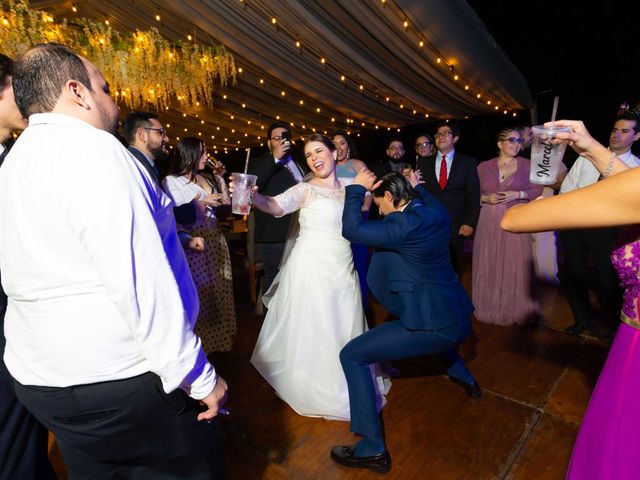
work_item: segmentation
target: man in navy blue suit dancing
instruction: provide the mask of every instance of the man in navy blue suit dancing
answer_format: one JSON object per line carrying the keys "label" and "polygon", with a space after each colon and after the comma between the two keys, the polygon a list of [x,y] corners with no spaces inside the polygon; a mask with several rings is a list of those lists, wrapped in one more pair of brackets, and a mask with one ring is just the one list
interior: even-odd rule
{"label": "man in navy blue suit dancing", "polygon": [[[365,169],[356,176],[352,185],[347,186],[343,216],[343,236],[352,242],[378,247],[372,258],[367,279],[373,295],[392,314],[399,318],[370,330],[350,341],[341,351],[340,358],[349,389],[352,432],[363,435],[356,445],[332,447],[331,458],[341,465],[385,472],[391,469],[391,460],[385,445],[382,424],[376,408],[375,392],[369,364],[428,354],[440,354],[446,362],[449,378],[463,386],[470,397],[477,398],[481,393],[478,384],[459,356],[456,346],[470,334],[473,306],[452,266],[449,248],[450,218],[445,207],[436,200],[421,183],[417,172],[412,172],[408,181],[401,174],[394,172],[386,174],[378,181],[373,173]],[[372,191],[374,201],[385,218],[381,221],[362,221],[360,210],[366,190]]]}

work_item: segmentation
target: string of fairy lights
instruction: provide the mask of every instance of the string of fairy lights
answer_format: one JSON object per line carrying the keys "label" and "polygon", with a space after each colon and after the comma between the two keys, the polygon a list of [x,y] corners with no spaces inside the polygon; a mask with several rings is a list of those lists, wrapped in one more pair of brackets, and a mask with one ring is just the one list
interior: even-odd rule
{"label": "string of fairy lights", "polygon": [[[269,28],[270,35],[275,35],[278,44],[298,54],[300,63],[321,65],[316,74],[332,81],[352,102],[343,102],[344,105],[332,105],[325,99],[321,100],[311,93],[293,87],[246,60],[236,60],[237,87],[229,86],[216,88],[214,95],[214,112],[198,104],[188,111],[178,105],[165,107],[165,114],[172,119],[164,124],[173,142],[187,135],[199,136],[206,140],[214,154],[218,155],[266,141],[266,127],[274,121],[287,120],[302,138],[312,133],[341,129],[358,136],[365,129],[381,129],[400,132],[403,125],[441,118],[438,113],[399,95],[389,87],[376,79],[350,71],[312,42],[308,42],[275,11],[273,3],[260,0],[238,0],[226,4],[249,18],[256,28]],[[429,39],[425,29],[393,0],[379,0],[368,8],[378,8],[377,13],[396,25],[404,40],[427,65],[438,70],[440,82],[449,82],[447,88],[456,88],[467,103],[473,101],[476,109],[517,117],[516,108],[508,107],[508,102],[482,91],[464,76],[462,66],[448,59]],[[118,11],[113,4],[108,7],[90,2],[65,4],[58,10],[79,16],[92,11],[114,25],[118,23],[131,28],[131,22],[144,23],[144,19],[168,38],[180,38],[195,42],[211,39],[208,34],[151,0],[145,5],[127,5],[127,11]],[[385,118],[376,118],[364,113],[372,105]],[[344,107],[358,103],[363,107],[359,109]],[[130,22],[124,20],[128,15],[135,15]],[[171,22],[164,22],[165,17],[171,17]]]}

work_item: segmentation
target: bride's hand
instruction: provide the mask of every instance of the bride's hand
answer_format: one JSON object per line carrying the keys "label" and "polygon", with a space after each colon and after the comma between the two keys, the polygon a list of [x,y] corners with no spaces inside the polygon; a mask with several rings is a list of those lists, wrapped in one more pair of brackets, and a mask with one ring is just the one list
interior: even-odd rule
{"label": "bride's hand", "polygon": [[[229,177],[230,180],[228,186],[229,195],[232,197],[233,196],[234,188],[234,181],[231,179],[234,177]],[[253,186],[252,189],[252,197],[258,191],[258,187],[257,186]]]}

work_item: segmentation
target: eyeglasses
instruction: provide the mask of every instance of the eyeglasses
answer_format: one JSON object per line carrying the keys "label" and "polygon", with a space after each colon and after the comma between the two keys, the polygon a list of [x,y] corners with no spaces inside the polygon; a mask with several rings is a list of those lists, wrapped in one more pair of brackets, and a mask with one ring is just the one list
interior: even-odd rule
{"label": "eyeglasses", "polygon": [[522,138],[508,137],[510,138],[502,139],[502,141],[507,141],[512,145],[524,143]]}
{"label": "eyeglasses", "polygon": [[287,136],[273,136],[275,137],[270,137],[270,140],[276,141],[280,141],[285,139],[289,140],[289,137]]}
{"label": "eyeglasses", "polygon": [[165,130],[162,128],[144,127],[143,128],[145,129],[159,132],[161,136],[165,136]]}
{"label": "eyeglasses", "polygon": [[432,143],[430,142],[424,142],[420,143],[416,143],[415,146],[416,148],[420,148],[424,147],[425,148],[432,145]]}
{"label": "eyeglasses", "polygon": [[454,134],[450,131],[446,131],[444,132],[439,132],[434,135],[435,138],[445,138]]}

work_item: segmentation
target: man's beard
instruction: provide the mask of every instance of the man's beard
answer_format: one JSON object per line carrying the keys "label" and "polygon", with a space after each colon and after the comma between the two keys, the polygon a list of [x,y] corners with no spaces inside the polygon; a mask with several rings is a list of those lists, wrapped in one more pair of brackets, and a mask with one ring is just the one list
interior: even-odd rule
{"label": "man's beard", "polygon": [[116,136],[117,138],[118,122],[118,118],[117,114],[115,115],[109,115],[105,110],[99,109],[100,119],[103,126],[103,130],[104,130]]}
{"label": "man's beard", "polygon": [[158,145],[160,146],[150,149],[149,148],[149,152],[153,155],[155,161],[161,161],[165,160],[168,155],[168,151],[165,150],[162,146],[163,145]]}

